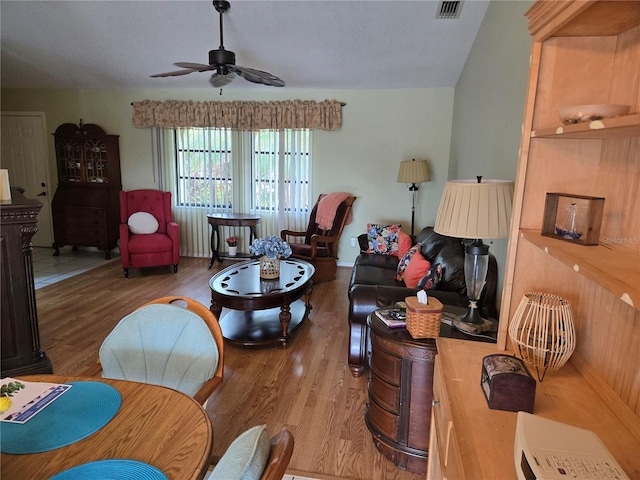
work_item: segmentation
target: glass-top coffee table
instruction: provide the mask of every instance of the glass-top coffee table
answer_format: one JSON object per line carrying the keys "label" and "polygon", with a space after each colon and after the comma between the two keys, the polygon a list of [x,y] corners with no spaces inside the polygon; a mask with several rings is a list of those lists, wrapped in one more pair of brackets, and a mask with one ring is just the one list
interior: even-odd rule
{"label": "glass-top coffee table", "polygon": [[[295,259],[286,259],[280,261],[280,277],[272,280],[261,279],[259,275],[259,260],[238,263],[224,269],[213,276],[209,283],[211,290],[211,311],[218,317],[224,338],[233,343],[245,346],[262,346],[279,342],[285,349],[292,334],[307,318],[311,309],[310,298],[312,291],[312,279],[315,269],[310,263]],[[223,306],[230,310],[220,319]]]}

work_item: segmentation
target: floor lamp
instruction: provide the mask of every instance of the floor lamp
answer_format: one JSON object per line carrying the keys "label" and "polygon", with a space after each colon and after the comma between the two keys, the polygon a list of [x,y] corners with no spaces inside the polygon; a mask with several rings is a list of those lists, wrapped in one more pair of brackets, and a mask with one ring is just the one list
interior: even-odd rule
{"label": "floor lamp", "polygon": [[513,194],[513,182],[504,180],[482,180],[481,176],[475,180],[454,180],[446,183],[434,226],[435,232],[447,236],[471,240],[465,243],[465,258],[464,267],[466,288],[470,303],[464,316],[453,323],[456,328],[467,333],[481,333],[492,329],[492,322],[481,317],[477,304],[485,284],[489,261],[489,246],[483,243],[483,239],[504,238],[508,236]]}
{"label": "floor lamp", "polygon": [[402,183],[410,184],[409,189],[411,196],[411,203],[412,207],[411,218],[411,237],[414,238],[415,206],[419,183],[426,182],[430,180],[428,164],[427,160],[413,160],[401,161],[398,173],[397,182]]}

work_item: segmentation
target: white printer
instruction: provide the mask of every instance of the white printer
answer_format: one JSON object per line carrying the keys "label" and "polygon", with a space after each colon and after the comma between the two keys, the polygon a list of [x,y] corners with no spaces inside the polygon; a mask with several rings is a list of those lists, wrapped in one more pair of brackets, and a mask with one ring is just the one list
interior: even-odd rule
{"label": "white printer", "polygon": [[514,452],[516,472],[519,480],[555,480],[559,479],[574,480],[601,479],[625,480],[629,478],[594,432],[520,411],[518,412]]}

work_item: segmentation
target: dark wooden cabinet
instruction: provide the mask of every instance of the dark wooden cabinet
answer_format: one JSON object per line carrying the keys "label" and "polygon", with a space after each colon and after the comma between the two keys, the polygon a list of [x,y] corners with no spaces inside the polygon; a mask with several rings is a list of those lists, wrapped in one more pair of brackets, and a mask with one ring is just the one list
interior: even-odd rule
{"label": "dark wooden cabinet", "polygon": [[377,449],[399,468],[422,474],[427,473],[427,465],[433,391],[434,362],[437,352],[435,339],[413,339],[406,329],[388,329],[373,312],[368,319],[371,344],[368,392],[369,398],[365,414],[365,422],[372,435]]}
{"label": "dark wooden cabinet", "polygon": [[119,150],[119,137],[115,135],[107,135],[101,127],[92,124],[78,125],[67,123],[59,126],[54,134],[58,179],[58,186],[52,202],[52,209],[54,228],[54,255],[59,255],[59,248],[66,245],[81,246],[92,246],[105,251],[105,258],[109,259],[111,250],[116,246],[119,235],[119,192],[121,188],[121,180]]}
{"label": "dark wooden cabinet", "polygon": [[32,258],[32,246],[31,241],[37,230],[37,216],[42,206],[39,201],[25,198],[19,189],[11,189],[12,200],[0,202],[1,228],[0,232],[1,266],[1,305],[0,312],[1,334],[1,352],[0,375],[2,377],[41,373],[52,373],[51,363],[40,347]]}

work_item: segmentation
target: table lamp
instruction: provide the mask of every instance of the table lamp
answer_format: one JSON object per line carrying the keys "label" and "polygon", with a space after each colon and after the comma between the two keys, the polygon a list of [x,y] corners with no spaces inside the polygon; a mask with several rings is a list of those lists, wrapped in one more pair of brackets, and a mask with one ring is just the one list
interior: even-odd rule
{"label": "table lamp", "polygon": [[420,183],[429,181],[430,177],[428,163],[426,160],[413,160],[401,161],[398,173],[397,182],[410,184],[409,189],[411,196],[412,213],[411,214],[411,237],[414,238],[414,230],[415,208],[416,198],[418,191],[418,184]]}
{"label": "table lamp", "polygon": [[434,231],[442,235],[473,240],[465,243],[465,281],[469,303],[468,310],[461,318],[454,321],[454,326],[465,333],[478,334],[492,329],[492,322],[481,317],[477,304],[485,284],[489,261],[489,246],[483,243],[483,239],[503,238],[508,236],[513,194],[513,182],[504,180],[483,180],[479,175],[476,180],[455,180],[446,182],[443,194],[435,222]]}

